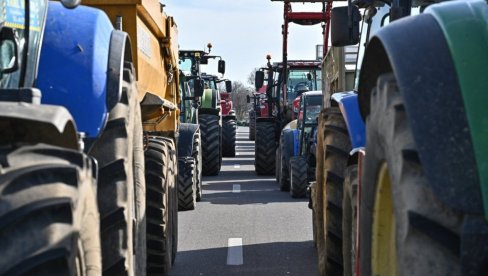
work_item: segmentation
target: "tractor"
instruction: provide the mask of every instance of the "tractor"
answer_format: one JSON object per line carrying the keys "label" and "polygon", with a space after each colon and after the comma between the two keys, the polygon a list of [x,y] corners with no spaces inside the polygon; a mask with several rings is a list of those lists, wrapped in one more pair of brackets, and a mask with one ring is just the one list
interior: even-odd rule
{"label": "tractor", "polygon": [[256,118],[259,117],[267,117],[269,113],[268,108],[266,101],[266,94],[267,84],[263,84],[262,88],[257,89],[256,92],[252,93],[252,96],[249,95],[247,98],[247,104],[251,104],[250,108],[248,112],[249,124],[249,140],[253,141],[255,140]]}
{"label": "tractor", "polygon": [[[198,122],[198,108],[200,104],[201,90],[199,94],[194,88],[196,82],[200,82],[198,85],[203,88],[203,81],[198,77],[194,78],[188,70],[183,71],[180,64],[180,95],[181,99],[180,106],[180,134],[178,148],[178,153],[179,157],[178,162],[178,206],[180,211],[191,210],[195,209],[196,203],[202,199],[202,146],[200,126]],[[189,143],[194,146],[188,148]]]}
{"label": "tractor", "polygon": [[333,46],[359,45],[354,91],[338,92],[324,96],[330,100],[325,108],[336,112],[326,118],[327,122],[322,130],[324,156],[321,186],[317,185],[312,193],[318,253],[320,274],[368,275],[486,275],[488,264],[488,218],[487,175],[488,129],[486,125],[487,111],[483,104],[488,101],[485,91],[488,87],[488,83],[481,68],[488,66],[487,37],[488,5],[486,1],[474,0],[470,1],[413,1],[359,1],[346,7],[337,7],[332,10],[331,39]]}
{"label": "tractor", "polygon": [[293,104],[299,107],[294,110],[297,114],[297,118],[286,125],[283,129],[280,138],[280,143],[276,155],[277,166],[276,167],[276,178],[280,185],[280,190],[285,191],[290,191],[290,195],[294,198],[301,198],[306,196],[308,187],[310,182],[315,180],[315,152],[314,143],[317,125],[317,117],[321,109],[322,97],[322,91],[311,91],[303,93],[297,97]]}
{"label": "tractor", "polygon": [[[24,234],[34,241],[31,246],[7,251],[22,254],[0,267],[7,268],[17,264],[28,273],[67,274],[101,273],[119,275],[168,274],[177,252],[177,156],[175,147],[179,129],[177,46],[177,29],[173,19],[164,13],[161,4],[156,1],[129,4],[118,1],[105,2],[88,0],[84,3],[101,9],[81,6],[68,11],[57,2],[37,1],[7,1],[4,5],[10,14],[6,20],[14,29],[7,40],[20,44],[31,40],[32,46],[18,45],[14,49],[22,49],[23,65],[19,71],[23,79],[20,87],[30,87],[34,84],[40,90],[22,89],[17,99],[38,103],[34,112],[23,111],[20,117],[14,112],[3,117],[7,125],[3,130],[8,130],[3,161],[12,158],[23,161],[25,176],[17,173],[18,192],[31,186],[42,191],[28,190],[41,198],[39,202],[33,201],[28,205],[33,219],[19,217],[14,220],[32,226]],[[91,186],[95,191],[95,208],[77,195],[76,189],[82,189],[85,195],[89,190]],[[20,206],[35,196],[27,195],[9,198],[11,206]],[[15,157],[8,149],[25,145],[24,155]],[[78,1],[64,1],[73,8]],[[12,244],[20,244],[7,233]],[[29,93],[38,90],[43,92],[39,102],[39,93]],[[24,14],[31,14],[29,21],[24,19]],[[13,184],[12,177],[2,180]],[[58,268],[66,264],[68,271]],[[56,226],[57,221],[68,226]],[[28,168],[33,161],[37,167]],[[153,26],[142,22],[156,22]],[[9,127],[15,120],[17,127]],[[40,226],[49,228],[39,232]],[[16,164],[8,161],[3,166]],[[13,273],[24,273],[16,268]],[[152,51],[154,47],[165,51]],[[51,273],[44,269],[57,269]],[[90,220],[81,222],[78,217]],[[13,72],[6,80],[17,74]],[[46,148],[40,143],[49,144]],[[153,76],[159,76],[155,82]]]}
{"label": "tractor", "polygon": [[[198,123],[200,128],[202,151],[202,175],[216,175],[220,172],[222,157],[222,149],[221,145],[222,135],[222,129],[220,103],[220,95],[215,84],[206,82],[206,85],[214,85],[214,87],[204,88],[204,92],[200,98],[198,110]],[[201,69],[201,65],[207,65],[210,59],[219,58],[218,65],[218,72],[223,75],[225,72],[225,61],[218,56],[210,55],[212,45],[208,43],[208,52],[200,50],[179,50],[180,66],[190,73],[189,78],[198,79],[203,81]]]}
{"label": "tractor", "polygon": [[[97,206],[97,174],[99,166],[96,160],[87,154],[85,142],[77,122],[70,112],[61,105],[45,104],[43,91],[35,87],[39,71],[38,65],[44,30],[46,26],[46,14],[49,5],[50,12],[48,18],[57,12],[69,12],[79,4],[72,1],[62,1],[63,8],[60,3],[53,4],[43,0],[32,1],[2,1],[0,21],[0,167],[0,215],[1,219],[0,236],[0,275],[24,274],[33,275],[39,274],[52,275],[83,275],[88,272],[99,276],[102,272],[102,258],[100,250],[100,236],[99,203]],[[71,28],[75,26],[72,22],[62,22]],[[108,34],[118,34],[107,27]],[[91,18],[87,17],[86,25],[90,26]],[[105,104],[105,99],[101,99],[101,105]],[[50,10],[56,5],[56,11]],[[61,78],[65,75],[57,75]]]}
{"label": "tractor", "polygon": [[255,96],[255,105],[259,106],[260,112],[253,113],[257,115],[256,120],[255,149],[255,169],[257,174],[262,175],[273,175],[275,172],[275,155],[281,131],[283,127],[294,118],[292,104],[297,96],[304,92],[321,89],[321,70],[319,61],[305,60],[298,60],[288,61],[287,78],[284,77],[284,66],[282,62],[272,64],[268,58],[268,67],[256,72],[256,90],[262,89],[264,81],[264,75],[267,74],[267,79],[266,94],[259,93],[258,97]]}
{"label": "tractor", "polygon": [[[301,25],[312,25],[321,24],[323,29],[325,50],[327,49],[328,35],[328,24],[322,24],[327,22],[332,4],[325,1],[315,1],[271,0],[274,1],[284,2],[284,23],[282,27],[283,31],[283,58],[282,62],[271,64],[269,55],[267,56],[268,62],[266,68],[262,68],[256,72],[255,79],[256,91],[263,87],[264,83],[265,75],[267,75],[266,97],[266,102],[268,109],[268,113],[266,117],[256,117],[255,142],[255,170],[258,175],[273,175],[276,171],[276,151],[279,143],[281,131],[284,126],[293,119],[292,103],[298,94],[305,91],[321,89],[321,72],[320,61],[314,60],[300,60],[292,61],[288,60],[288,27],[289,23],[293,23]],[[292,2],[322,2],[322,12],[292,12]]]}
{"label": "tractor", "polygon": [[225,92],[220,91],[218,94],[219,98],[215,99],[220,103],[220,107],[222,130],[222,144],[221,148],[223,157],[235,157],[236,137],[237,128],[235,111],[234,111],[231,97],[232,87],[232,83],[230,80],[222,79],[218,78],[217,76],[204,73],[202,73],[202,78],[205,84],[208,88],[219,90],[219,83],[225,82]]}

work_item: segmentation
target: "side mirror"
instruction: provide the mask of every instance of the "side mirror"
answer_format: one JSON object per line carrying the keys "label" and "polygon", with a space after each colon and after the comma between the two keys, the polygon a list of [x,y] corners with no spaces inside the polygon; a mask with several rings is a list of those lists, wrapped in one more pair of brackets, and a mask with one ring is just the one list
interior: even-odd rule
{"label": "side mirror", "polygon": [[246,95],[246,99],[248,104],[251,102],[251,98],[250,95]]}
{"label": "side mirror", "polygon": [[255,76],[255,86],[256,90],[260,89],[264,84],[264,78],[265,76],[264,71],[256,71]]}
{"label": "side mirror", "polygon": [[0,33],[0,54],[1,58],[0,63],[0,74],[12,73],[18,70],[19,66],[19,61],[18,44],[13,29],[9,27],[3,27]]}
{"label": "side mirror", "polygon": [[218,63],[218,72],[222,74],[225,74],[225,61],[223,60],[219,60]]}
{"label": "side mirror", "polygon": [[201,97],[203,96],[204,88],[204,81],[202,79],[198,78],[194,80],[194,96],[197,97]]}
{"label": "side mirror", "polygon": [[[358,43],[360,39],[359,34],[359,25],[361,18],[358,6],[352,6],[350,7],[345,6],[343,7],[336,7],[332,9],[331,14],[331,38],[332,46],[341,47],[350,45],[354,45]],[[349,7],[351,10],[350,18],[349,16]]]}
{"label": "side mirror", "polygon": [[233,92],[232,91],[232,82],[230,80],[226,80],[228,81],[225,81],[226,92],[229,93]]}
{"label": "side mirror", "polygon": [[307,73],[307,80],[310,81],[312,80],[312,74],[311,73]]}

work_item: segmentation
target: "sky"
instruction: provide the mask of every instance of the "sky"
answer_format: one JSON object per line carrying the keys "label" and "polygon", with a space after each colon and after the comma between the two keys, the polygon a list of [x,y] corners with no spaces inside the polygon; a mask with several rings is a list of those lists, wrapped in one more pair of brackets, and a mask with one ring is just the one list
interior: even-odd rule
{"label": "sky", "polygon": [[[160,0],[165,6],[165,11],[169,16],[173,16],[178,26],[180,49],[196,49],[203,50],[209,41],[213,45],[212,54],[221,56],[226,62],[226,70],[225,77],[234,81],[240,81],[246,84],[249,75],[254,68],[265,65],[267,53],[272,55],[272,61],[282,61],[282,43],[281,26],[283,22],[283,3],[269,0]],[[289,30],[288,59],[316,59],[315,48],[317,44],[323,44],[322,28],[318,25],[305,27],[290,23]],[[302,11],[319,12],[322,8],[322,4],[307,4],[297,3],[292,5],[293,11]],[[217,62],[208,64],[204,71],[208,73],[217,73]]]}

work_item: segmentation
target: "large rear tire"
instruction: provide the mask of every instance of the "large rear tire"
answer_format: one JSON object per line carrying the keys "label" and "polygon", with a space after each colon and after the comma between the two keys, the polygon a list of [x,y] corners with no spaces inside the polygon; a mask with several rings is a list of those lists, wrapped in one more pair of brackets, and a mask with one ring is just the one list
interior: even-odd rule
{"label": "large rear tire", "polygon": [[254,110],[253,110],[249,112],[249,139],[250,141],[254,141],[255,140],[256,124],[256,114]]}
{"label": "large rear tire", "polygon": [[178,161],[178,210],[181,211],[194,210],[196,205],[197,193],[196,172],[196,168],[195,159],[192,157],[180,157]]}
{"label": "large rear tire", "polygon": [[308,176],[307,178],[308,166],[305,157],[298,156],[290,158],[290,193],[291,197],[296,198],[302,198],[306,197],[307,188],[308,184]]}
{"label": "large rear tire", "polygon": [[202,158],[203,162],[202,167],[203,171],[203,175],[208,176],[215,176],[219,174],[221,163],[221,133],[220,120],[219,116],[206,114],[200,114],[199,117],[200,128],[201,132],[202,146]]}
{"label": "large rear tire", "polygon": [[75,151],[41,144],[32,146],[14,147],[0,147],[0,167],[2,168],[0,176],[0,253],[0,275],[100,275],[102,270],[98,210],[94,190],[95,186],[92,174],[91,161],[83,154]]}
{"label": "large rear tire", "polygon": [[323,215],[321,219],[324,224],[323,236],[325,241],[324,250],[318,252],[319,258],[319,271],[321,271],[321,275],[343,275],[342,242],[342,209],[344,173],[348,160],[351,147],[346,124],[338,107],[331,107],[325,110],[323,119],[324,119],[323,137],[324,153],[322,186],[317,187],[324,200]]}
{"label": "large rear tire", "polygon": [[289,168],[290,160],[294,155],[294,149],[293,130],[283,130],[280,139],[280,151],[281,155],[280,156],[279,170],[280,172],[279,177],[280,191],[290,191],[290,173]]}
{"label": "large rear tire", "polygon": [[196,185],[197,189],[196,200],[197,202],[201,201],[202,196],[203,192],[202,181],[202,154],[201,137],[200,130],[198,130],[195,134],[193,148],[193,153],[192,155],[195,160],[196,164],[195,163],[196,175]]}
{"label": "large rear tire", "polygon": [[175,162],[176,156],[172,140],[160,137],[150,136],[146,142],[145,158],[146,166],[147,200],[147,250],[148,254],[147,261],[147,275],[168,275],[175,257],[175,241],[177,241],[177,199],[175,183],[177,174]]}
{"label": "large rear tire", "polygon": [[255,170],[258,175],[273,175],[275,172],[275,159],[276,153],[275,130],[275,124],[272,122],[258,122],[256,125],[255,153]]}
{"label": "large rear tire", "polygon": [[222,141],[222,146],[223,156],[226,157],[235,157],[236,153],[236,136],[237,128],[236,121],[232,119],[228,120],[224,120],[223,122]]}
{"label": "large rear tire", "polygon": [[[367,119],[367,132],[366,153],[362,181],[360,209],[360,249],[361,275],[454,275],[469,274],[461,271],[460,252],[460,232],[463,227],[463,214],[455,211],[442,203],[430,188],[419,159],[409,120],[405,110],[403,98],[396,84],[393,74],[385,74],[378,78],[377,85],[371,95],[371,113]],[[477,275],[484,272],[471,272]]]}
{"label": "large rear tire", "polygon": [[352,165],[347,167],[344,174],[343,195],[343,218],[342,222],[343,238],[343,258],[344,276],[351,276],[356,275],[356,245],[357,223],[357,200],[358,178],[358,165]]}
{"label": "large rear tire", "polygon": [[137,98],[137,91],[132,64],[126,64],[123,74],[122,98],[109,113],[107,124],[101,136],[95,143],[90,151],[90,155],[97,159],[99,166],[99,176],[97,197],[101,220],[100,226],[101,230],[103,270],[106,275],[131,275],[144,273],[146,261],[145,236],[145,224],[144,220],[145,208],[145,191],[144,168],[142,146],[142,128],[140,108]]}

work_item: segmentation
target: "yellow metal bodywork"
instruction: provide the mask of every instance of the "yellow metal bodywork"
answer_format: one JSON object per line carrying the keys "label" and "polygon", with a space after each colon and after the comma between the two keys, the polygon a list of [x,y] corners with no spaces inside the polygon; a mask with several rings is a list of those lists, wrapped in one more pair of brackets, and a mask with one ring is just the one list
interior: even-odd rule
{"label": "yellow metal bodywork", "polygon": [[[173,18],[165,14],[158,0],[84,0],[83,4],[95,7],[103,10],[114,24],[119,16],[122,20],[122,30],[128,33],[132,43],[132,54],[137,78],[138,98],[141,102],[147,92],[157,96],[161,99],[172,103],[178,107],[180,102],[178,64],[178,30]],[[172,111],[165,109],[161,106],[160,112],[152,112],[148,114],[142,114],[145,131],[158,132],[176,132],[179,124],[179,109]]]}
{"label": "yellow metal bodywork", "polygon": [[372,274],[382,276],[391,276],[398,275],[396,245],[396,222],[393,204],[391,181],[386,163],[384,163],[381,168],[377,178],[375,198],[373,213],[372,237]]}

